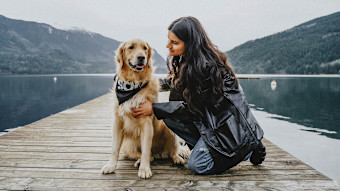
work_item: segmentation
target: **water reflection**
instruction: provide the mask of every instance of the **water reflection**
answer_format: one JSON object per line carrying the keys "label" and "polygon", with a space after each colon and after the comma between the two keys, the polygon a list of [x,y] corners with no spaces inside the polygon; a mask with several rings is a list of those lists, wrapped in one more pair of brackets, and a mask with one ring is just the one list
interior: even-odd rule
{"label": "water reflection", "polygon": [[271,83],[273,79],[268,77],[269,78],[262,78],[259,80],[240,80],[248,100],[248,102],[255,105],[255,109],[261,110],[284,117],[277,117],[277,119],[284,120],[300,124],[311,128],[305,129],[305,131],[310,131],[317,132],[328,137],[333,138],[340,139],[340,129],[339,125],[340,121],[340,78],[282,78],[276,79],[277,86],[274,92],[271,88]]}
{"label": "water reflection", "polygon": [[0,132],[2,132],[6,129],[25,125],[40,119],[59,112],[71,107],[75,106],[104,94],[108,93],[113,83],[113,77],[109,76],[57,76],[56,79],[52,76],[13,76],[11,77],[0,77],[0,128]]}

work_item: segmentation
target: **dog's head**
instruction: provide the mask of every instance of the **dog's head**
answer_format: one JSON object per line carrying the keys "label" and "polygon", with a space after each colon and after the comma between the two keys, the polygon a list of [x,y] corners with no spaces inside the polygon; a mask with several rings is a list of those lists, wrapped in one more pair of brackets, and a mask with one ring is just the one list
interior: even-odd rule
{"label": "dog's head", "polygon": [[118,67],[122,68],[128,66],[133,70],[138,72],[142,71],[147,67],[151,67],[152,48],[149,45],[149,44],[139,39],[132,39],[134,40],[127,41],[122,43],[118,48],[116,55],[116,62],[118,63]]}

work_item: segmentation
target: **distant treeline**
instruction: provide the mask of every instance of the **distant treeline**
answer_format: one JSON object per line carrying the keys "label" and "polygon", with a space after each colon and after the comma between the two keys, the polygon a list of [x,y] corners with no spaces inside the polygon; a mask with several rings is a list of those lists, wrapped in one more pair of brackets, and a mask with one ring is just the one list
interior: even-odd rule
{"label": "distant treeline", "polygon": [[110,64],[106,62],[90,62],[82,60],[76,60],[66,55],[61,52],[57,52],[46,54],[11,54],[2,52],[0,55],[0,74],[63,74],[86,73],[114,73],[115,66],[114,63]]}

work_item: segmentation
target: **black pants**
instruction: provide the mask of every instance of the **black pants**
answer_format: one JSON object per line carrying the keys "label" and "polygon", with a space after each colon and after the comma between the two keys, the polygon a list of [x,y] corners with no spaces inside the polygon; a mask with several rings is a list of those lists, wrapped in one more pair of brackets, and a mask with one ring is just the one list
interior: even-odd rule
{"label": "black pants", "polygon": [[[240,162],[249,158],[251,154],[251,149],[246,147],[242,149],[241,148],[239,153],[236,156],[229,158],[218,152],[213,149],[209,149],[210,154],[208,155],[214,159],[214,164],[213,168],[206,171],[202,165],[202,160],[197,159],[197,160],[194,159],[190,161],[196,161],[190,166],[194,166],[190,169],[198,174],[218,174],[222,173],[236,165]],[[165,118],[163,120],[167,127],[184,140],[185,140],[188,145],[190,149],[193,149],[198,141],[201,137],[201,136],[195,125],[190,121],[182,121],[175,119]],[[200,170],[192,170],[193,169],[197,169],[196,166],[198,166]],[[202,154],[198,154],[197,156],[202,156]],[[207,145],[206,148],[210,148]],[[205,173],[199,173],[203,171]]]}
{"label": "black pants", "polygon": [[194,147],[201,136],[200,136],[199,132],[196,127],[192,122],[186,121],[182,121],[174,119],[167,118],[162,120],[164,121],[164,122],[170,130],[174,131],[173,132],[184,140],[185,140],[188,145],[190,148],[191,149]]}

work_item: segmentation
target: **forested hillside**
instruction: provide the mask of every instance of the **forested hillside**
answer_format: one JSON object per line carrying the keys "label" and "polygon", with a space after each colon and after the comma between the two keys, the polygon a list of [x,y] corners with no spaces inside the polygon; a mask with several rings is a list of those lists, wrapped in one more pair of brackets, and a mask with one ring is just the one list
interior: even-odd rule
{"label": "forested hillside", "polygon": [[247,42],[227,52],[228,58],[237,73],[260,73],[283,74],[319,74],[323,73],[330,74],[340,74],[340,12],[338,12],[333,14],[315,19],[297,26],[293,28],[273,35]]}
{"label": "forested hillside", "polygon": [[[0,74],[51,74],[80,73],[111,73],[115,72],[114,52],[120,44],[120,42],[95,33],[79,30],[60,30],[46,24],[16,20],[10,19],[0,15]],[[154,65],[160,65],[157,72],[166,72],[166,68],[164,59],[154,51]]]}

